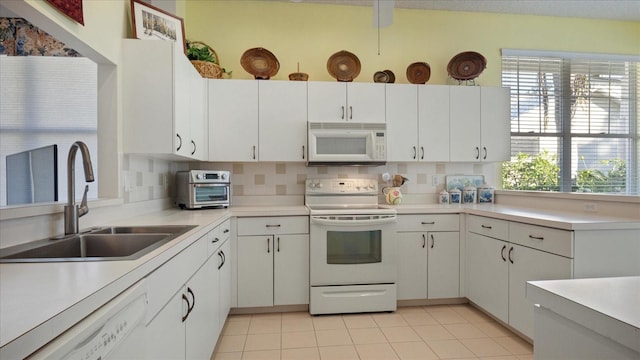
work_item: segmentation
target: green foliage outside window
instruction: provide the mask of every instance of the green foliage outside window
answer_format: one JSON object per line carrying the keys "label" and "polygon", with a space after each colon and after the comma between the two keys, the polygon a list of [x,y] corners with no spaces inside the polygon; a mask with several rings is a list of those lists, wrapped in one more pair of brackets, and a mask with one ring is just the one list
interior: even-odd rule
{"label": "green foliage outside window", "polygon": [[[626,162],[623,160],[615,158],[617,159],[601,160],[600,163],[609,168],[604,171],[597,169],[585,169],[577,171],[576,184],[576,189],[573,191],[586,192],[597,192],[612,193],[625,192],[626,182]],[[584,157],[580,159],[584,162]]]}
{"label": "green foliage outside window", "polygon": [[506,190],[528,190],[551,191],[559,191],[559,178],[560,168],[558,164],[557,155],[551,154],[546,150],[541,153],[536,155],[532,155],[525,153],[518,153],[515,159],[510,162],[503,163],[502,172],[503,188]]}

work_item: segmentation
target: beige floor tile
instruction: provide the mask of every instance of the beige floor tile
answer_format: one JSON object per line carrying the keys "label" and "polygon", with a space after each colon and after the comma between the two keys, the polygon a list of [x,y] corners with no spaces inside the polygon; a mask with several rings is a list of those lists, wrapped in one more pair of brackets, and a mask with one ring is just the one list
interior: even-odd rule
{"label": "beige floor tile", "polygon": [[319,347],[320,357],[323,360],[358,360],[360,359],[354,345],[345,345],[341,346],[335,346]]}
{"label": "beige floor tile", "polygon": [[459,314],[450,308],[446,307],[439,306],[432,309],[428,308],[430,307],[425,307],[426,311],[433,317],[441,324],[467,323],[467,321]]}
{"label": "beige floor tile", "polygon": [[234,352],[243,351],[246,340],[247,335],[224,335],[220,337],[217,352]]}
{"label": "beige floor tile", "polygon": [[477,356],[481,357],[496,356],[501,356],[510,355],[509,351],[490,338],[478,338],[476,339],[461,339],[460,341],[470,350]]}
{"label": "beige floor tile", "polygon": [[392,313],[377,313],[372,315],[375,322],[381,327],[407,326],[409,325],[400,314]]}
{"label": "beige floor tile", "polygon": [[274,319],[281,319],[282,317],[282,313],[262,313],[258,314],[255,314],[251,315],[251,319],[254,320],[258,320],[263,319],[261,320]]}
{"label": "beige floor tile", "polygon": [[352,344],[351,338],[346,328],[344,329],[316,330],[316,337],[318,346],[327,346],[344,345],[348,345]]}
{"label": "beige floor tile", "polygon": [[481,357],[478,359],[483,360],[520,360],[517,356],[513,355],[508,355],[504,356],[497,356]]}
{"label": "beige floor tile", "polygon": [[390,344],[356,344],[356,349],[361,360],[397,360],[399,359],[397,355],[393,349]]}
{"label": "beige floor tile", "polygon": [[223,335],[243,335],[248,333],[249,325],[250,324],[249,320],[245,321],[234,321],[228,322],[226,323],[222,332]]}
{"label": "beige floor tile", "polygon": [[417,334],[412,328],[408,326],[402,327],[385,327],[381,329],[384,335],[389,342],[402,342],[421,341],[421,338]]}
{"label": "beige floor tile", "polygon": [[343,315],[343,320],[347,328],[351,329],[358,328],[373,328],[378,327],[377,323],[374,321],[372,316],[368,314],[351,314],[347,315]]}
{"label": "beige floor tile", "polygon": [[496,342],[508,350],[511,354],[518,355],[526,355],[533,354],[533,345],[532,345],[521,338],[514,336],[509,336],[507,337],[497,337],[493,338]]}
{"label": "beige floor tile", "polygon": [[243,352],[242,360],[281,360],[281,352],[278,348],[278,350],[271,350],[251,351],[247,351]]}
{"label": "beige floor tile", "polygon": [[439,358],[424,342],[420,341],[421,342],[412,342],[392,343],[391,345],[401,360],[434,360]]}
{"label": "beige floor tile", "polygon": [[325,316],[316,316],[312,319],[315,331],[316,330],[345,329],[347,329],[341,315],[327,315]]}
{"label": "beige floor tile", "polygon": [[441,325],[421,325],[419,326],[413,326],[414,331],[421,337],[423,341],[438,340],[445,340],[454,339],[456,338]]}
{"label": "beige floor tile", "polygon": [[443,325],[446,329],[458,339],[484,338],[489,336],[486,334],[473,324],[469,323],[465,323],[463,324],[447,324]]}
{"label": "beige floor tile", "polygon": [[243,314],[241,315],[229,315],[226,320],[227,322],[242,321],[250,321],[250,320],[252,316],[251,314]]}
{"label": "beige floor tile", "polygon": [[473,323],[478,322],[483,322],[494,321],[492,318],[480,310],[475,308],[467,303],[463,305],[450,305],[451,309],[462,316],[466,320]]}
{"label": "beige floor tile", "polygon": [[401,315],[408,314],[422,314],[426,313],[426,312],[423,306],[410,306],[408,307],[398,307],[396,313]]}
{"label": "beige floor tile", "polygon": [[401,315],[404,319],[409,325],[435,325],[439,323],[434,317],[424,311],[421,313],[402,313]]}
{"label": "beige floor tile", "polygon": [[281,348],[281,333],[269,333],[267,334],[251,334],[247,335],[244,351],[270,350],[279,349]]}
{"label": "beige floor tile", "polygon": [[279,333],[281,332],[281,317],[257,317],[253,316],[251,320],[248,331],[249,334]]}
{"label": "beige floor tile", "polygon": [[472,358],[476,356],[458,340],[435,340],[433,341],[427,341],[427,345],[442,359],[449,359]]}
{"label": "beige floor tile", "polygon": [[291,332],[308,331],[312,331],[314,330],[312,318],[298,317],[289,318],[283,317],[282,322],[282,332]]}
{"label": "beige floor tile", "polygon": [[351,336],[351,338],[354,344],[365,344],[386,343],[387,340],[379,328],[364,328],[360,329],[350,329],[348,330]]}
{"label": "beige floor tile", "polygon": [[300,332],[292,332],[282,333],[282,349],[301,348],[317,347],[315,331],[302,331]]}
{"label": "beige floor tile", "polygon": [[309,312],[303,311],[298,311],[296,312],[286,312],[281,314],[283,321],[286,319],[299,319],[303,318],[310,319],[313,317]]}
{"label": "beige floor tile", "polygon": [[320,355],[318,347],[312,347],[310,348],[284,349],[282,349],[281,354],[281,360],[320,360]]}
{"label": "beige floor tile", "polygon": [[490,337],[505,337],[514,335],[510,330],[495,321],[491,321],[487,322],[478,322],[473,324]]}
{"label": "beige floor tile", "polygon": [[219,353],[214,353],[212,357],[210,358],[213,360],[241,360],[242,358],[242,352],[229,352],[223,353],[217,352]]}
{"label": "beige floor tile", "polygon": [[525,355],[518,355],[516,356],[518,360],[534,360],[533,354],[529,354]]}

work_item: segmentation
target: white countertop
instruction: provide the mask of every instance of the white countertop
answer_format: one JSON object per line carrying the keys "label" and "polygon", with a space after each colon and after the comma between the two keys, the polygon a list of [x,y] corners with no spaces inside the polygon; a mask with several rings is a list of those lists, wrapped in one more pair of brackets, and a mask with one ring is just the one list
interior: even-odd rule
{"label": "white countertop", "polygon": [[[308,215],[308,209],[302,205],[283,206],[234,206],[228,209],[213,209],[186,211],[173,209],[132,218],[122,222],[107,224],[103,226],[128,225],[198,225],[198,227],[162,246],[137,260],[61,263],[22,263],[0,264],[0,358],[36,347],[43,344],[53,336],[74,324],[141,279],[219,224],[232,216],[287,216]],[[640,229],[640,221],[557,213],[553,214],[541,211],[495,205],[479,205],[463,206],[431,204],[427,205],[405,205],[395,206],[399,214],[426,213],[466,213],[524,222],[570,230],[589,229]]]}
{"label": "white countertop", "polygon": [[528,282],[526,289],[528,300],[598,333],[630,348],[640,352],[640,276],[626,277],[533,281]]}

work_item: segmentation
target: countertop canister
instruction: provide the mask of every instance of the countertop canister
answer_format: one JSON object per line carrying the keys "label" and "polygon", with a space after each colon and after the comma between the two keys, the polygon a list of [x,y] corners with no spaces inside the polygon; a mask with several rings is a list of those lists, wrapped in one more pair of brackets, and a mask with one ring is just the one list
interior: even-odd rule
{"label": "countertop canister", "polygon": [[493,203],[495,202],[494,197],[494,188],[489,185],[485,183],[483,183],[477,190],[478,203]]}
{"label": "countertop canister", "polygon": [[476,194],[477,190],[476,187],[470,186],[468,186],[463,189],[462,194],[462,202],[466,204],[472,204],[476,202]]}
{"label": "countertop canister", "polygon": [[450,203],[453,204],[461,204],[461,196],[462,194],[460,190],[456,188],[455,188],[450,191]]}

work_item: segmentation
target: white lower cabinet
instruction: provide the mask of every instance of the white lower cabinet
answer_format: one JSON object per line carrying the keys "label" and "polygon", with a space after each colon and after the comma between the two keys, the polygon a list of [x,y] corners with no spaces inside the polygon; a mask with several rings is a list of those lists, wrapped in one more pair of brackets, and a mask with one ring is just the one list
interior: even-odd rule
{"label": "white lower cabinet", "polygon": [[460,282],[459,249],[460,245],[459,232],[459,215],[436,214],[434,215],[399,215],[398,220],[396,240],[398,245],[398,259],[397,300],[407,300],[449,298],[455,298],[460,296],[459,287]]}
{"label": "white lower cabinet", "polygon": [[[525,287],[527,281],[538,280],[564,279],[572,277],[572,258],[537,249],[541,247],[548,247],[547,242],[554,244],[552,248],[563,249],[563,243],[571,244],[571,232],[469,215],[467,241],[467,297],[471,301],[529,338],[533,338],[534,333],[533,322],[533,314],[534,306],[526,298]],[[526,239],[538,242],[528,244],[537,248],[518,245],[511,241],[518,241],[519,233],[528,233]]]}
{"label": "white lower cabinet", "polygon": [[238,229],[237,247],[238,257],[237,271],[238,307],[259,307],[279,305],[309,304],[309,250],[308,217],[304,216],[272,217],[239,218],[237,223]]}
{"label": "white lower cabinet", "polygon": [[190,246],[157,270],[148,277],[149,289],[149,320],[145,330],[146,359],[210,359],[230,307],[230,257],[229,221],[226,221]]}

